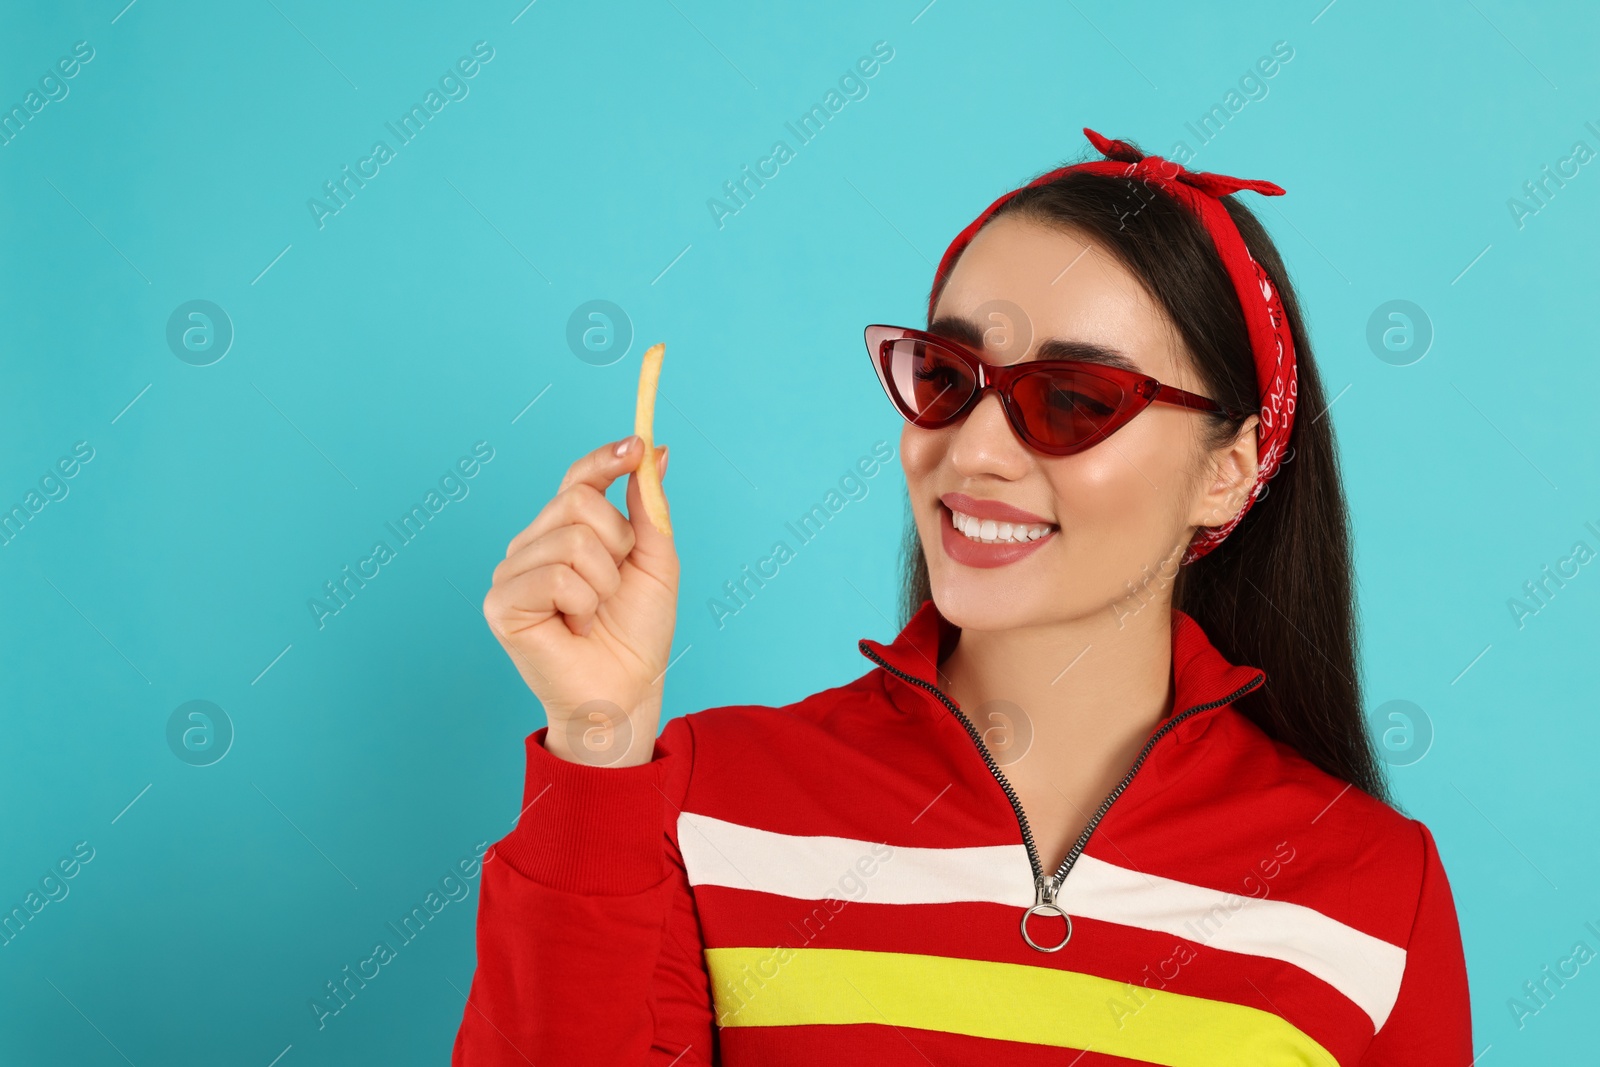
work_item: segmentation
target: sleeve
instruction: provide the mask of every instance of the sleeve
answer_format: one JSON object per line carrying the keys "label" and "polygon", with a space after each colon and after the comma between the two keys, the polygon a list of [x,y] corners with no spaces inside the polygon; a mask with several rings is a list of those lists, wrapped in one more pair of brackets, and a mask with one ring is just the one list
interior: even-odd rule
{"label": "sleeve", "polygon": [[650,763],[617,769],[566,762],[543,748],[548,726],[528,736],[523,812],[515,826],[484,858],[477,922],[477,966],[453,1049],[452,1067],[560,1067],[671,1064],[678,1067],[718,1064],[710,988],[698,918],[675,834],[693,755],[692,728],[682,717],[666,723]]}
{"label": "sleeve", "polygon": [[1470,1067],[1474,1059],[1468,984],[1462,941],[1451,890],[1432,835],[1422,823],[1412,820],[1421,833],[1423,852],[1421,888],[1406,951],[1406,959],[1399,994],[1391,1012],[1360,1062],[1362,1067],[1390,1067],[1394,1065],[1436,1064],[1442,1067]]}

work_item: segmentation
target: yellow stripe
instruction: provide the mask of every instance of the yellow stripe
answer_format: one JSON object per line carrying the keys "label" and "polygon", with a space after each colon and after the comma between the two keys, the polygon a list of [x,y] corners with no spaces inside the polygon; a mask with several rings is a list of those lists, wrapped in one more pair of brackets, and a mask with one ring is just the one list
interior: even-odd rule
{"label": "yellow stripe", "polygon": [[1337,1066],[1337,1061],[1317,1042],[1276,1014],[1242,1005],[1173,993],[1058,969],[929,955],[854,950],[740,947],[705,949],[721,1027],[875,1023],[1098,1052],[1173,1067],[1232,1067],[1236,1064]]}

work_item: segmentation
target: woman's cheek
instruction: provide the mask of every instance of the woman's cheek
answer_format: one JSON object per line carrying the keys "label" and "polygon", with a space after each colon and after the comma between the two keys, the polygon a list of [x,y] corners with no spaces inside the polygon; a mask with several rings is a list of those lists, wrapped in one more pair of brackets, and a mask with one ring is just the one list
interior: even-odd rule
{"label": "woman's cheek", "polygon": [[1084,461],[1058,471],[1053,483],[1057,499],[1057,517],[1074,559],[1071,575],[1063,578],[1091,600],[1114,599],[1141,573],[1141,566],[1161,556],[1160,548],[1169,520],[1165,499],[1175,488],[1168,472],[1139,468],[1125,456],[1096,450],[1073,458]]}
{"label": "woman's cheek", "polygon": [[1143,484],[1137,472],[1121,457],[1101,447],[1060,460],[1052,479],[1059,521],[1064,529],[1084,529],[1122,526],[1136,502],[1136,489],[1130,482],[1130,476]]}
{"label": "woman's cheek", "polygon": [[900,439],[900,457],[914,518],[925,542],[928,535],[925,525],[923,513],[933,487],[930,481],[932,474],[938,463],[939,455],[934,433],[904,423]]}
{"label": "woman's cheek", "polygon": [[939,432],[919,428],[910,423],[903,423],[901,436],[900,453],[908,487],[915,503],[928,488],[926,481],[938,465],[942,448]]}
{"label": "woman's cheek", "polygon": [[1137,539],[1163,536],[1168,515],[1188,484],[1178,461],[1189,453],[1192,443],[1184,434],[1185,426],[1165,417],[1166,412],[1147,410],[1099,446],[1079,455],[1088,462],[1072,472],[1085,501],[1094,504],[1095,515],[1119,526],[1130,526],[1129,532]]}

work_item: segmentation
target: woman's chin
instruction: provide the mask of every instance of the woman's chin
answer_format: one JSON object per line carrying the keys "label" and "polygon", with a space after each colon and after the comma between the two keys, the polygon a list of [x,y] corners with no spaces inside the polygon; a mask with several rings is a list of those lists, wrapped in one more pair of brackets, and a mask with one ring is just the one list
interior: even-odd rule
{"label": "woman's chin", "polygon": [[1039,591],[991,571],[973,572],[969,568],[966,573],[930,574],[930,586],[940,613],[953,624],[963,629],[984,630],[1004,630],[1024,625],[1038,617],[1034,601]]}

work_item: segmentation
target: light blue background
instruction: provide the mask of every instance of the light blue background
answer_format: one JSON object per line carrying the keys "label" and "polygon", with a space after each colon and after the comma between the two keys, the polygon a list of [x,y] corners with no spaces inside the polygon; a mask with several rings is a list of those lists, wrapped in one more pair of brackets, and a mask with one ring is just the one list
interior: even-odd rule
{"label": "light blue background", "polygon": [[[1471,972],[1476,1044],[1488,1064],[1563,1062],[1593,1051],[1600,965],[1587,966],[1519,1029],[1506,1002],[1600,927],[1595,815],[1598,564],[1589,564],[1519,629],[1506,602],[1600,526],[1594,316],[1600,165],[1588,164],[1519,228],[1507,202],[1581,140],[1600,150],[1593,9],[1500,1],[1168,4],[1156,12],[1096,1],[996,5],[947,0],[783,8],[693,0],[333,5],[299,1],[12,3],[0,15],[0,105],[9,110],[80,39],[95,56],[0,153],[1,506],[12,507],[80,440],[95,456],[0,554],[4,681],[0,902],[9,910],[80,840],[96,855],[0,955],[0,1061],[27,1065],[445,1063],[472,974],[477,881],[320,1031],[307,1003],[479,843],[501,837],[519,810],[524,738],[543,716],[477,612],[494,566],[579,453],[629,432],[640,351],[669,340],[658,418],[684,569],[669,712],[736,702],[787,702],[865,671],[856,638],[893,636],[904,487],[897,459],[724,628],[705,605],[882,439],[898,449],[898,423],[869,373],[859,334],[867,321],[916,322],[937,255],[962,224],[1006,187],[1085,152],[1084,124],[1164,155],[1279,40],[1294,56],[1198,155],[1193,166],[1281,183],[1281,201],[1242,194],[1279,240],[1308,313],[1355,513],[1369,715],[1391,699],[1414,701],[1433,724],[1432,750],[1393,775],[1401,802],[1435,831],[1454,885]],[[417,539],[319,630],[306,604],[480,440],[495,456]],[[305,205],[481,39],[495,58],[321,230]],[[880,40],[893,61],[720,230],[705,202],[751,164]],[[237,332],[226,358],[203,368],[176,359],[164,336],[173,309],[196,298],[221,305]],[[565,342],[568,315],[592,298],[622,305],[636,333],[626,357],[604,368],[578,360]],[[237,734],[220,763],[186,766],[166,744],[168,716],[195,698],[223,707]],[[1420,304],[1435,331],[1427,356],[1404,367],[1379,359],[1365,339],[1373,310],[1395,298]]]}

